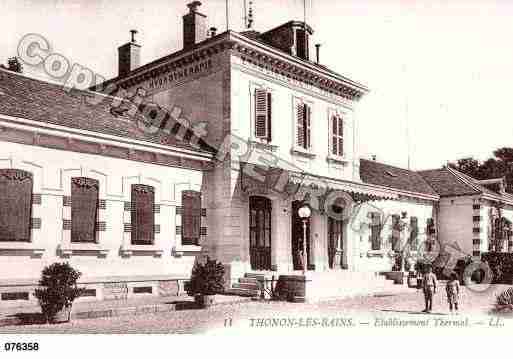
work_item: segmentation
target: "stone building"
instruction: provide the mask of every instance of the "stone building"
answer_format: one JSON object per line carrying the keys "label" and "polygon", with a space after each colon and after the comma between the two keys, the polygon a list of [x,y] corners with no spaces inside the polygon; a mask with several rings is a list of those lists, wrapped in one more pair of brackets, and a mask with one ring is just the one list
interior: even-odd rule
{"label": "stone building", "polygon": [[[358,120],[353,113],[359,99],[369,91],[364,85],[339,74],[321,64],[318,46],[316,60],[312,60],[314,31],[307,23],[291,21],[265,32],[243,31],[207,32],[208,18],[199,11],[200,2],[193,2],[183,17],[184,34],[183,49],[144,65],[139,64],[141,45],[134,39],[118,48],[120,75],[87,91],[72,90],[0,69],[0,259],[0,306],[34,302],[32,293],[42,268],[56,261],[67,261],[85,274],[81,281],[91,299],[124,298],[145,295],[169,295],[183,291],[183,281],[189,277],[195,257],[201,254],[220,260],[227,269],[227,288],[235,293],[254,293],[241,279],[250,272],[268,276],[302,272],[304,248],[312,298],[374,292],[387,284],[379,272],[403,269],[421,251],[431,251],[436,238],[455,238],[451,231],[458,230],[461,246],[468,250],[469,237],[485,250],[485,220],[478,219],[493,202],[510,206],[509,194],[490,192],[488,183],[474,184],[464,197],[438,178],[452,169],[416,172],[358,158]],[[303,221],[297,211],[305,201],[312,207],[311,217]],[[467,201],[464,215],[452,204]]]}

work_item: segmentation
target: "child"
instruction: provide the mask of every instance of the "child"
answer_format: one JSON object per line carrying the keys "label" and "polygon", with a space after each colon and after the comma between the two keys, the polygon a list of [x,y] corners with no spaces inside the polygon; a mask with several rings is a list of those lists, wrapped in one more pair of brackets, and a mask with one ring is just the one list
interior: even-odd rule
{"label": "child", "polygon": [[458,313],[458,302],[460,289],[459,282],[457,274],[453,272],[451,275],[451,279],[447,282],[446,288],[447,298],[449,305],[450,312],[453,313],[453,306],[456,313],[457,315]]}

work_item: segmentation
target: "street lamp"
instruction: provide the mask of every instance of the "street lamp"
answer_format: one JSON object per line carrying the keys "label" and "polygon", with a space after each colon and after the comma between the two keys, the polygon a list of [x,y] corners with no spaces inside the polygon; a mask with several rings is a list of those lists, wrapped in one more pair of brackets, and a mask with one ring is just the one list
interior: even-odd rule
{"label": "street lamp", "polygon": [[304,203],[298,210],[298,214],[301,219],[302,219],[303,225],[303,276],[306,272],[307,262],[306,248],[307,234],[307,222],[311,215],[311,210],[308,204]]}

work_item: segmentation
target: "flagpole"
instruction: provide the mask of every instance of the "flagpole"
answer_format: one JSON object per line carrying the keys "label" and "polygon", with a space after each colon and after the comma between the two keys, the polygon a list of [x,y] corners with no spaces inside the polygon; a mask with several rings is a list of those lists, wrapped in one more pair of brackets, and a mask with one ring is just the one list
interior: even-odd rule
{"label": "flagpole", "polygon": [[229,28],[229,6],[228,1],[230,0],[226,0],[225,2],[226,8],[226,29],[228,32]]}
{"label": "flagpole", "polygon": [[247,27],[247,0],[244,0],[243,2],[244,10],[243,8],[244,15],[243,20],[244,18],[244,24],[243,29],[245,30]]}
{"label": "flagpole", "polygon": [[307,37],[306,16],[306,0],[303,0],[304,6],[304,41],[305,55],[305,59],[308,59],[309,55],[309,49],[307,48],[308,44]]}

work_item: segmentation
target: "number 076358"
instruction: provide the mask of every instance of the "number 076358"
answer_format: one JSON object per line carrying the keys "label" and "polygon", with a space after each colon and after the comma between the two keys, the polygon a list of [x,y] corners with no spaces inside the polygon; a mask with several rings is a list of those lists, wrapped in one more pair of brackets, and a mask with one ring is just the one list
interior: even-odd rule
{"label": "number 076358", "polygon": [[36,342],[24,343],[26,342],[6,342],[3,347],[4,351],[38,351],[39,349],[39,344]]}

